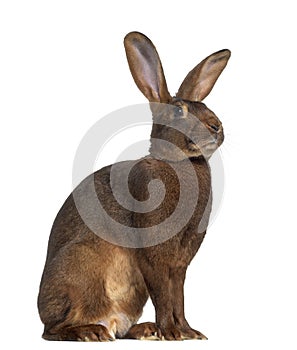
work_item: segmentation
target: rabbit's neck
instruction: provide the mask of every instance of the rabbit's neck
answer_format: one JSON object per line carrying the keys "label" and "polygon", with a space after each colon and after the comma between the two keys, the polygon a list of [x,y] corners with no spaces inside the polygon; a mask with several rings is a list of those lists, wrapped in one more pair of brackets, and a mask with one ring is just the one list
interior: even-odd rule
{"label": "rabbit's neck", "polygon": [[175,147],[162,142],[163,145],[160,144],[160,142],[151,142],[151,146],[149,152],[151,157],[161,160],[168,161],[176,162],[181,161],[187,158],[184,153],[176,149]]}

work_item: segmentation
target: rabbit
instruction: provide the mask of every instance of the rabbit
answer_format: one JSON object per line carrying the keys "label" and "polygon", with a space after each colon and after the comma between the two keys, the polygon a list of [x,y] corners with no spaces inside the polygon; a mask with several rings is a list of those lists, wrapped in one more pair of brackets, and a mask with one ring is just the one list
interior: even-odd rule
{"label": "rabbit", "polygon": [[[153,43],[144,35],[138,32],[131,32],[125,36],[124,43],[129,67],[135,83],[150,103],[153,119],[149,155],[137,161],[127,161],[116,164],[115,182],[120,179],[125,167],[131,167],[128,179],[131,196],[139,203],[145,203],[151,195],[149,185],[152,180],[159,180],[165,190],[163,201],[154,210],[141,212],[125,208],[114,198],[110,179],[112,166],[104,167],[82,181],[66,200],[54,221],[49,240],[46,260],[38,296],[38,311],[44,326],[43,338],[47,340],[86,341],[109,341],[122,338],[131,339],[179,340],[188,339],[208,339],[202,333],[190,327],[184,314],[184,284],[187,268],[200,246],[204,238],[211,209],[211,176],[208,160],[223,141],[224,137],[222,124],[215,114],[201,102],[210,92],[219,76],[225,67],[231,54],[226,48],[207,57],[188,73],[174,98],[169,94],[160,59]],[[156,245],[142,244],[134,248],[114,243],[113,237],[121,236],[121,232],[113,232],[109,225],[99,220],[98,227],[107,234],[103,238],[93,232],[82,218],[76,205],[75,196],[82,199],[83,203],[88,203],[88,188],[93,184],[104,209],[110,217],[127,227],[146,228],[149,233],[148,240],[164,236],[169,238]],[[183,216],[176,218],[172,225],[159,227],[162,222],[173,213],[178,203],[182,185],[186,188],[185,192],[189,201],[194,198],[194,208],[187,223],[172,237],[170,233],[178,225]],[[155,322],[137,323],[150,296],[155,309]],[[187,163],[193,168],[196,179],[189,181],[187,174]],[[97,215],[96,211],[86,204],[90,218]],[[199,193],[194,185],[195,181],[199,184]],[[203,130],[207,130],[209,137],[205,137]],[[198,145],[202,139],[204,146]]]}

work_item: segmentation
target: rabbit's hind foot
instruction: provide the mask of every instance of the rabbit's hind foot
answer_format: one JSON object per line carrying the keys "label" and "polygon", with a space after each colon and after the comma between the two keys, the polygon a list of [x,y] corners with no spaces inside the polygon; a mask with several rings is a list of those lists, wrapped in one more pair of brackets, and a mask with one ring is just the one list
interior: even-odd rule
{"label": "rabbit's hind foot", "polygon": [[111,336],[106,327],[102,325],[98,325],[90,324],[90,325],[67,327],[62,329],[58,332],[54,334],[48,333],[43,333],[43,338],[47,340],[76,341],[95,342],[100,341],[100,342],[107,341],[111,341],[115,340],[113,336]]}

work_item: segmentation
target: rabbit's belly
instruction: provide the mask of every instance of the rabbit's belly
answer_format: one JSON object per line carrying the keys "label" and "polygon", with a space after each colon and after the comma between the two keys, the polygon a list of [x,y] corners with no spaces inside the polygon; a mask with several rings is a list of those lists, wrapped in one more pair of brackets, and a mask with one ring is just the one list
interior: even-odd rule
{"label": "rabbit's belly", "polygon": [[144,306],[148,297],[147,289],[142,276],[133,258],[126,252],[120,249],[118,249],[112,264],[108,266],[104,280],[106,295],[111,302],[111,307],[107,316],[100,319],[98,323],[107,327],[110,332],[120,337],[125,335],[132,325],[136,323],[140,317]]}
{"label": "rabbit's belly", "polygon": [[129,290],[125,290],[122,286],[115,288],[107,290],[107,294],[113,303],[111,308],[107,316],[99,320],[98,324],[104,325],[109,331],[111,335],[119,337],[123,337],[131,327],[133,325],[137,322],[140,317],[142,313],[143,307],[146,302],[147,298],[147,293],[145,285],[140,285],[136,286],[130,285],[130,288],[127,284]]}
{"label": "rabbit's belly", "polygon": [[112,314],[105,318],[99,321],[98,324],[100,324],[106,327],[108,331],[113,337],[113,338],[118,337],[123,337],[131,327],[137,320],[133,322],[126,314],[120,312],[118,313]]}

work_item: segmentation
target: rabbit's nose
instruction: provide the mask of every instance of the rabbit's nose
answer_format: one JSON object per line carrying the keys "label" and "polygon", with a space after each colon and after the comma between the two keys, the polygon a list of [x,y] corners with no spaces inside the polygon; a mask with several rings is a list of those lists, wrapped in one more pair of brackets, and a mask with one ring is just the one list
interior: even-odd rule
{"label": "rabbit's nose", "polygon": [[212,124],[213,125],[209,125],[211,129],[217,133],[220,131],[220,126]]}
{"label": "rabbit's nose", "polygon": [[212,140],[213,138],[213,142],[218,143],[220,138],[222,137],[222,126],[217,124],[209,124],[208,127],[209,131],[210,129]]}

